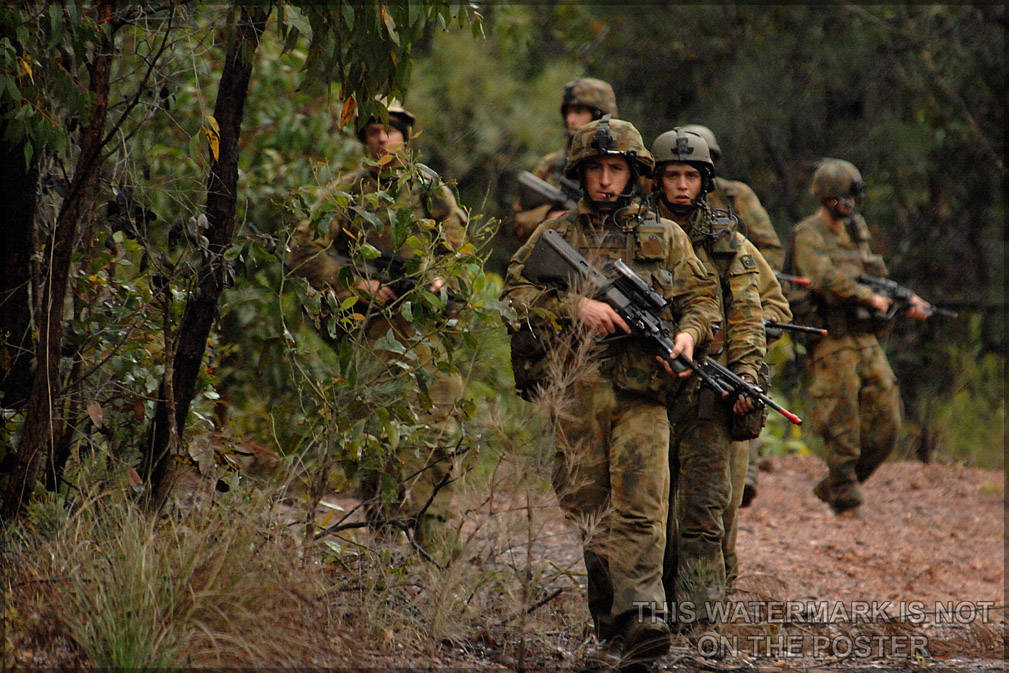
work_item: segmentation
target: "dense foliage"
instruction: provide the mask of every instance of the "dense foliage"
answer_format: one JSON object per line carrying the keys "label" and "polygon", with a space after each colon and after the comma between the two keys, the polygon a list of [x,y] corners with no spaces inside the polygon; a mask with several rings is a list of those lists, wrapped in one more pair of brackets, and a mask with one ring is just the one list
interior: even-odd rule
{"label": "dense foliage", "polygon": [[[889,346],[909,414],[905,451],[992,466],[1003,465],[1005,355],[1006,15],[1004,5],[851,5],[492,3],[480,8],[454,0],[221,4],[67,0],[0,6],[0,389],[0,559],[19,572],[6,583],[4,662],[46,665],[13,653],[15,639],[45,641],[66,666],[342,666],[374,640],[407,657],[403,642],[438,653],[446,644],[490,644],[499,632],[517,633],[519,669],[528,638],[555,652],[555,636],[581,641],[580,599],[562,595],[543,630],[525,619],[578,580],[540,557],[534,510],[548,499],[552,444],[545,411],[520,400],[512,390],[499,275],[515,245],[506,232],[518,173],[565,142],[559,111],[561,87],[577,75],[597,76],[614,84],[621,113],[650,140],[673,125],[694,121],[714,128],[724,152],[719,171],[755,187],[781,236],[816,206],[807,190],[813,162],[824,155],[850,159],[869,182],[863,209],[893,277],[961,313],[959,320],[896,325]],[[419,117],[410,171],[437,169],[471,212],[467,244],[428,270],[455,279],[459,313],[442,314],[447,297],[416,287],[391,310],[418,329],[407,336],[365,339],[354,306],[312,288],[287,267],[294,226],[305,219],[323,228],[333,208],[394,220],[420,253],[431,251],[430,232],[392,205],[388,192],[319,200],[320,188],[365,160],[351,127],[396,97]],[[360,471],[416,448],[424,429],[428,374],[414,364],[436,329],[447,335],[432,365],[466,380],[461,449],[471,489],[500,509],[464,526],[482,545],[469,562],[442,568],[393,549],[321,538],[317,523],[350,516],[322,495],[349,489]],[[220,505],[148,516],[131,501],[158,487],[155,464],[169,454],[193,500]],[[774,396],[804,415],[801,348],[783,338],[767,356],[776,372]],[[816,443],[772,414],[764,437],[775,451],[808,451]]]}
{"label": "dense foliage", "polygon": [[[1004,367],[1006,171],[1005,9],[991,5],[649,5],[613,6],[560,3],[548,6],[497,5],[487,13],[487,42],[478,49],[460,35],[439,35],[417,66],[408,102],[420,111],[426,130],[419,142],[436,167],[457,178],[465,198],[506,219],[516,197],[515,176],[564,143],[559,108],[562,83],[577,76],[599,77],[614,85],[620,116],[638,125],[647,143],[676,124],[701,123],[713,128],[723,152],[718,173],[747,182],[758,193],[783,241],[793,225],[817,207],[808,185],[816,161],[824,155],[848,159],[860,168],[869,188],[861,206],[892,276],[930,300],[962,311],[960,320],[896,326],[888,347],[906,399],[907,451],[979,458],[986,464],[1001,464],[1001,429],[1004,423],[1003,380],[991,374]],[[801,389],[786,351],[779,371],[778,392],[801,409]],[[503,232],[491,268],[500,271],[515,243]],[[964,396],[978,401],[967,410]]]}
{"label": "dense foliage", "polygon": [[[894,276],[924,296],[962,310],[961,320],[915,328],[898,325],[891,342],[917,447],[992,462],[1003,416],[1005,147],[1004,8],[993,6],[703,6],[491,5],[480,12],[459,3],[291,4],[249,10],[220,6],[37,4],[4,8],[0,47],[0,111],[3,121],[5,186],[39,197],[27,203],[6,199],[21,224],[12,228],[4,273],[4,474],[11,475],[24,456],[25,401],[37,372],[43,307],[63,306],[58,381],[45,389],[54,420],[46,484],[55,489],[65,460],[83,450],[102,452],[122,480],[146,449],[157,404],[176,405],[171,391],[187,307],[199,294],[205,268],[226,280],[212,328],[197,348],[192,408],[172,440],[178,453],[194,452],[191,441],[209,431],[293,456],[323,445],[326,455],[358,456],[344,434],[358,408],[326,397],[334,384],[353,402],[366,399],[340,368],[346,364],[323,343],[303,311],[306,290],[282,266],[291,229],[313,204],[313,190],[361,161],[357,141],[345,129],[358,115],[383,112],[374,95],[400,96],[419,117],[418,156],[455,183],[474,217],[472,259],[461,261],[472,290],[472,319],[450,366],[470,373],[469,405],[501,404],[518,413],[527,408],[512,396],[506,363],[489,364],[486,352],[504,358],[504,331],[496,320],[495,279],[515,244],[502,234],[486,245],[497,220],[508,222],[516,174],[564,142],[558,109],[560,87],[578,74],[600,77],[614,83],[622,116],[640,126],[647,140],[678,122],[702,122],[715,129],[723,149],[722,174],[749,182],[763,199],[781,236],[814,206],[807,179],[817,157],[840,156],[856,162],[869,182],[864,211]],[[213,101],[244,21],[265,31],[245,47],[251,70],[235,158],[238,168],[232,227],[222,229],[208,206],[223,140]],[[68,194],[76,197],[65,298],[46,303],[47,242],[67,216]],[[780,396],[802,407],[793,347],[778,347]],[[94,139],[98,163],[80,167],[83,144],[103,97],[107,108]],[[107,93],[95,87],[103,41],[111,41]],[[75,170],[91,171],[88,189],[74,191]],[[439,28],[468,24],[487,38]],[[486,257],[490,277],[473,266]],[[776,436],[779,448],[798,438]]]}

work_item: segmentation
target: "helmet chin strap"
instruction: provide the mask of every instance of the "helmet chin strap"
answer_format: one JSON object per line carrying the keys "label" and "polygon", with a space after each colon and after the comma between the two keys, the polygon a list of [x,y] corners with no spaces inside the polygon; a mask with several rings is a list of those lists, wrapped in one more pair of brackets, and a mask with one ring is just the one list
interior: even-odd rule
{"label": "helmet chin strap", "polygon": [[699,203],[697,199],[693,199],[689,204],[680,204],[670,202],[663,193],[660,197],[665,206],[675,215],[678,217],[683,217],[691,215],[698,207]]}

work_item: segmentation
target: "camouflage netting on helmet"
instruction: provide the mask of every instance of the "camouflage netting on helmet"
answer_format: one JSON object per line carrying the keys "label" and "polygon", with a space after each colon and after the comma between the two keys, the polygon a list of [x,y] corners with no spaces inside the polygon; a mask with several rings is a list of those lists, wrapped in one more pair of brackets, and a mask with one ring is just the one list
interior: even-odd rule
{"label": "camouflage netting on helmet", "polygon": [[851,163],[845,160],[832,158],[823,158],[812,176],[811,193],[820,200],[845,198],[859,196],[864,188],[864,183],[858,169]]}
{"label": "camouflage netting on helmet", "polygon": [[598,119],[605,114],[617,117],[617,108],[614,91],[609,83],[593,78],[578,78],[567,83],[564,88],[561,106],[561,112],[562,118],[566,113],[566,107],[573,105],[583,105],[593,110],[593,119]]}
{"label": "camouflage netting on helmet", "polygon": [[652,156],[645,147],[640,134],[631,123],[622,120],[610,119],[608,115],[581,127],[572,139],[564,172],[568,178],[577,178],[581,163],[591,157],[609,155],[623,156],[630,163],[636,163],[640,174],[650,174],[654,164]]}

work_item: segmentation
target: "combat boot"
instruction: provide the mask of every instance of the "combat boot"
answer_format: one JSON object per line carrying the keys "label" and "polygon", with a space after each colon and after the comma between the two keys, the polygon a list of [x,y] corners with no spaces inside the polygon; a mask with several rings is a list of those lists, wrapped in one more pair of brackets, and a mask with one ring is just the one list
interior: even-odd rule
{"label": "combat boot", "polygon": [[855,510],[856,516],[862,501],[861,489],[855,481],[835,482],[831,488],[832,478],[828,475],[814,487],[813,492],[819,499],[829,505],[835,514],[840,514]]}
{"label": "combat boot", "polygon": [[644,663],[653,661],[660,658],[668,652],[671,646],[672,633],[670,628],[665,621],[657,619],[632,622],[626,630],[625,638],[624,659],[626,663]]}

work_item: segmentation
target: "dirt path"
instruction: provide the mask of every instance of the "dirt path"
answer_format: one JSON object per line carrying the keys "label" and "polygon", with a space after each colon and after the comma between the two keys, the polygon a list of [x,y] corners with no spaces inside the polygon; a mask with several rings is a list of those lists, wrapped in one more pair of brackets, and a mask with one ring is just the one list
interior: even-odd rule
{"label": "dirt path", "polygon": [[818,459],[786,456],[767,461],[760,475],[757,499],[742,512],[738,543],[742,576],[769,573],[786,583],[788,595],[796,599],[848,601],[920,601],[931,606],[940,602],[991,601],[994,606],[1004,604],[1005,561],[1004,556],[1003,478],[1000,472],[914,462],[886,462],[865,485],[862,520],[836,516],[811,493],[811,487],[826,471]]}
{"label": "dirt path", "polygon": [[[999,471],[901,461],[884,464],[865,486],[861,520],[836,516],[810,492],[826,468],[813,457],[785,456],[764,462],[756,500],[742,514],[738,545],[742,571],[734,599],[745,601],[758,597],[780,611],[788,611],[781,601],[797,601],[805,604],[797,625],[783,628],[782,633],[793,638],[795,659],[809,663],[811,651],[820,648],[820,655],[848,668],[881,661],[954,666],[966,670],[983,670],[990,664],[1001,670],[1006,643],[1004,476]],[[774,661],[790,654],[779,638],[777,651],[763,642],[743,639],[739,650],[754,660]],[[800,623],[821,621],[825,617],[841,624],[811,627]],[[884,615],[901,618],[896,624],[884,624]],[[852,626],[851,620],[870,623]],[[988,662],[963,658],[980,657]]]}
{"label": "dirt path", "polygon": [[[836,516],[810,492],[826,468],[816,457],[786,456],[763,461],[757,498],[742,513],[738,543],[741,571],[731,598],[738,609],[717,637],[706,641],[677,637],[673,650],[657,670],[790,670],[910,667],[933,670],[1002,670],[1006,644],[1004,526],[1004,477],[1000,471],[902,461],[885,463],[864,487],[865,502],[862,520]],[[565,527],[548,494],[540,503],[541,524],[534,553],[553,565],[583,574],[577,542]],[[569,587],[551,610],[555,616],[586,611],[580,589]],[[562,668],[576,667],[581,644],[567,640],[568,651],[554,663]],[[540,665],[550,666],[550,659],[532,657]],[[512,660],[490,657],[507,665]]]}

